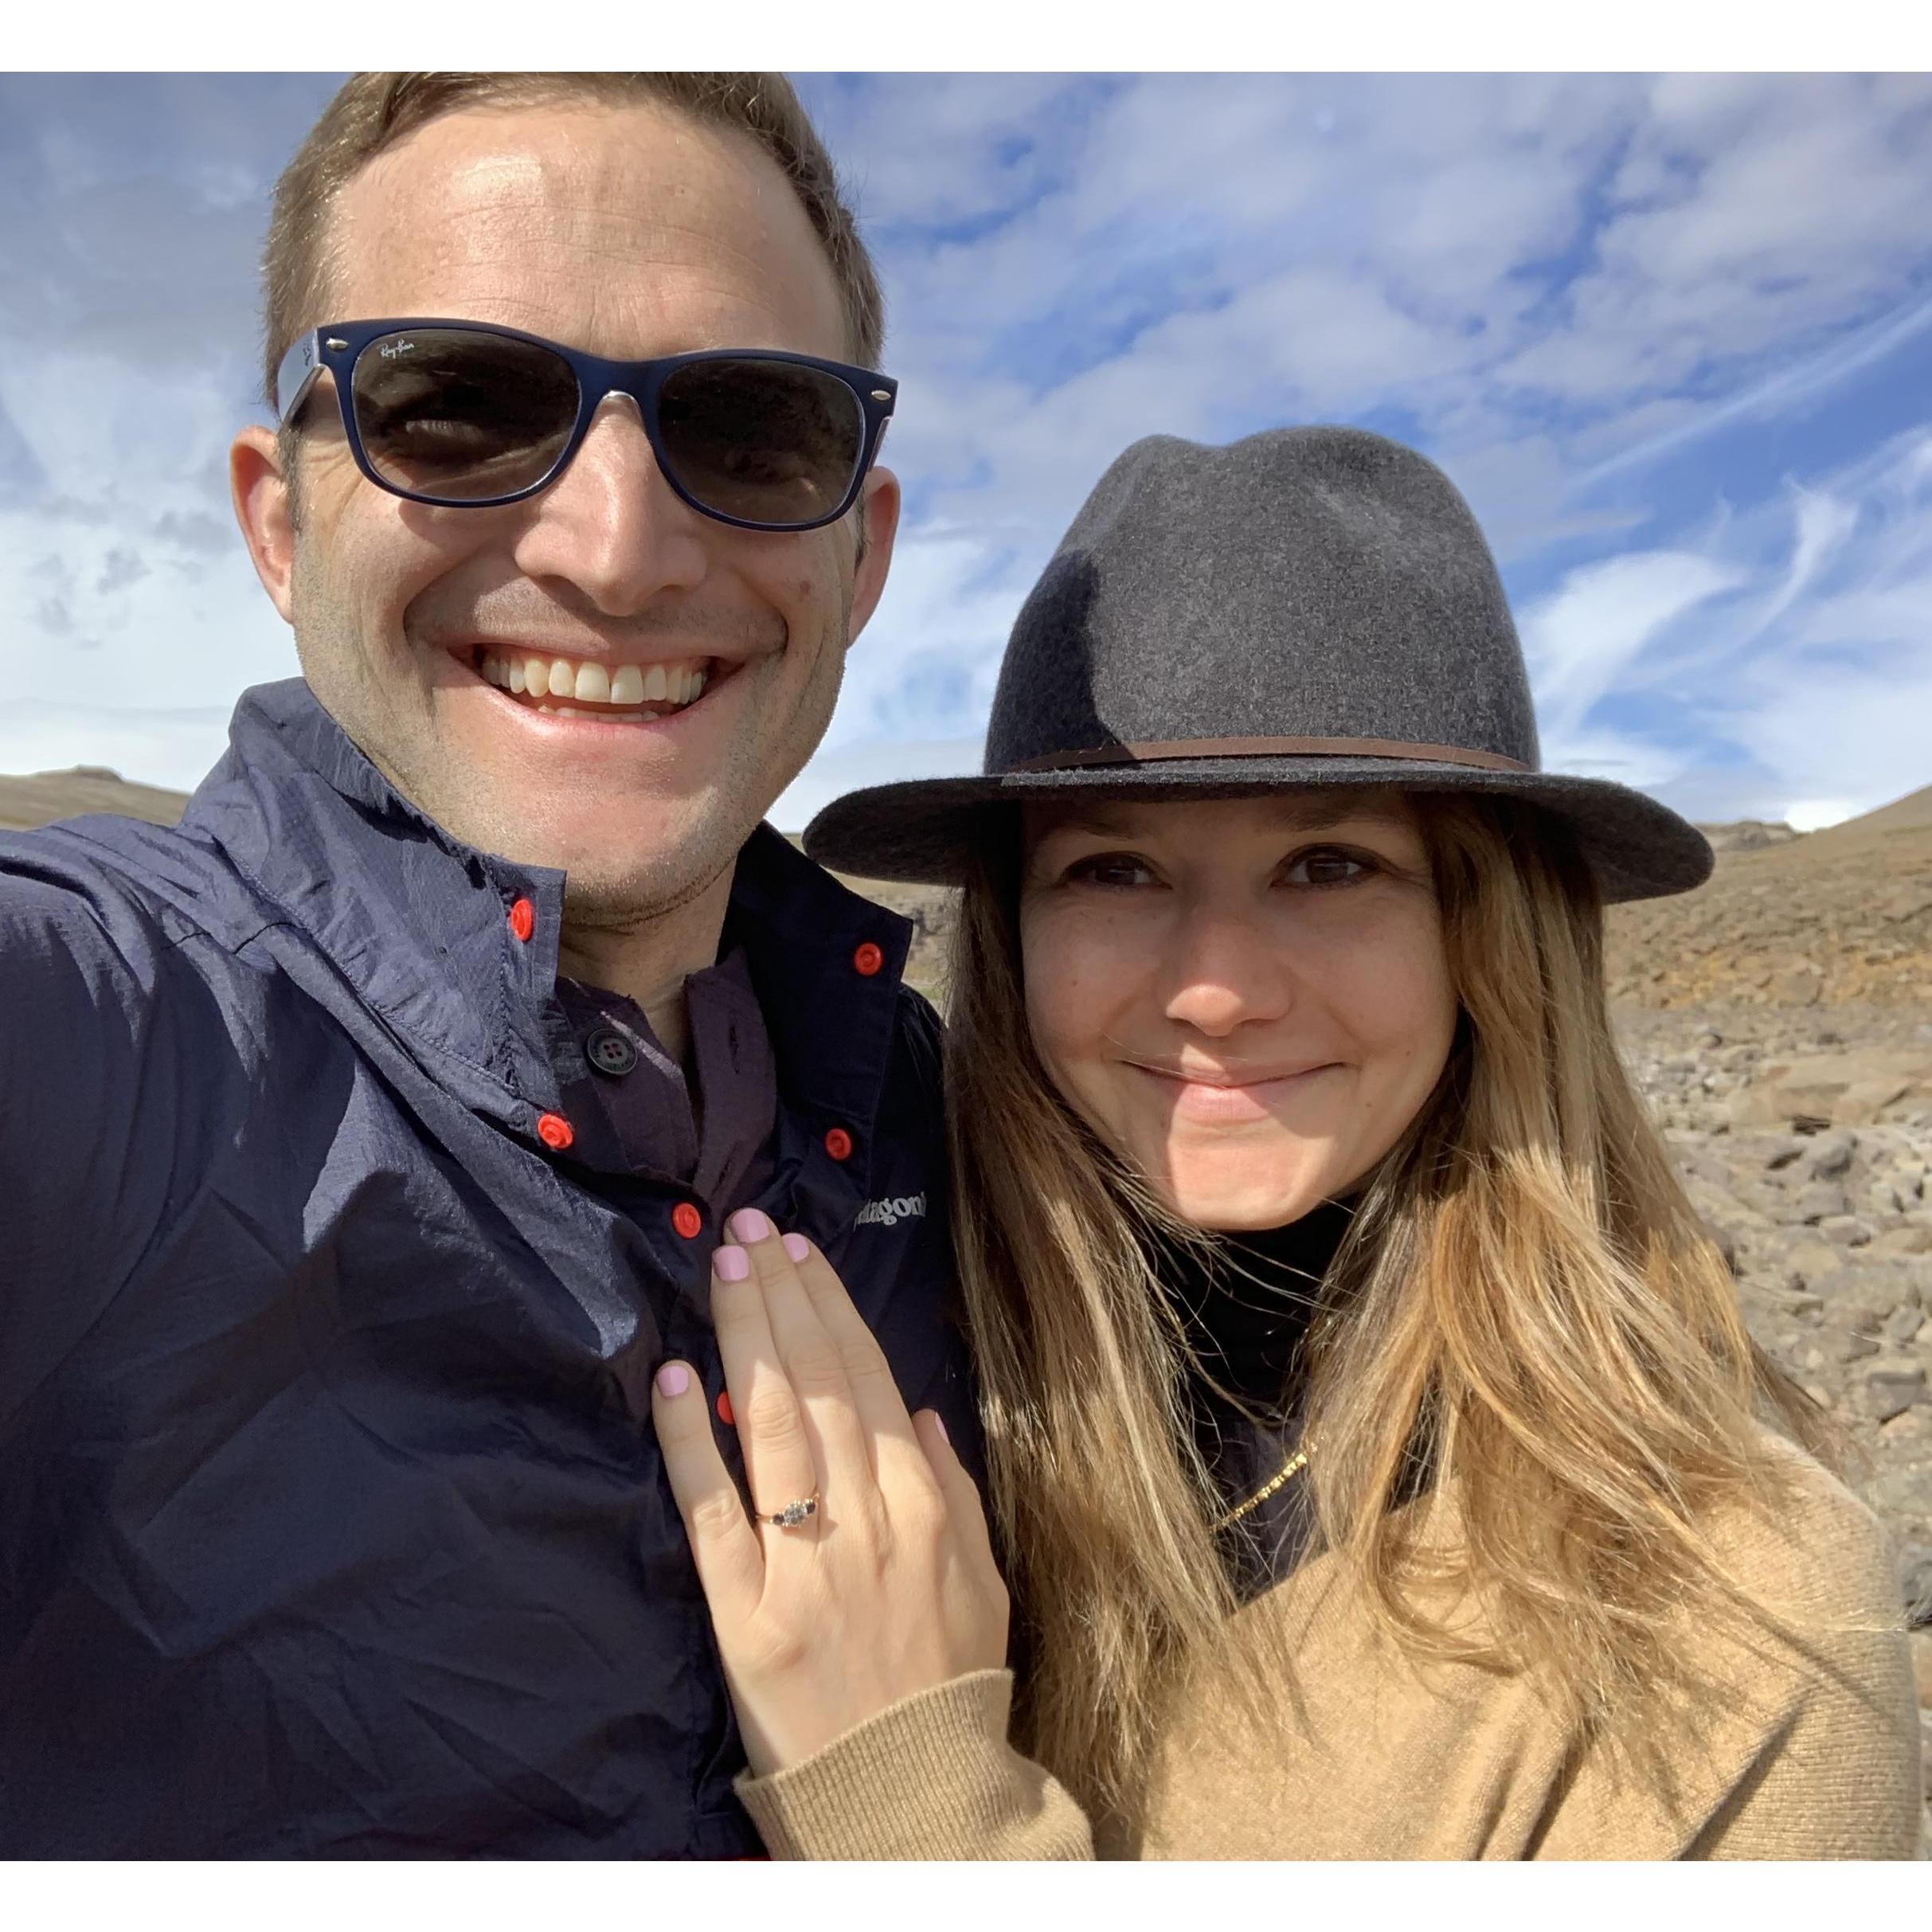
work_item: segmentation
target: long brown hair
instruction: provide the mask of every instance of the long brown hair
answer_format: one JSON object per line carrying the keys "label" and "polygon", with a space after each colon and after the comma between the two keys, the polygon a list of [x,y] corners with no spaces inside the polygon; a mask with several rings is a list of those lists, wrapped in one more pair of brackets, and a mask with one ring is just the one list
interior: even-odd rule
{"label": "long brown hair", "polygon": [[[1672,1626],[1748,1611],[1705,1531],[1719,1504],[1774,1492],[1779,1478],[1757,1421],[1767,1414],[1815,1452],[1833,1446],[1821,1413],[1750,1341],[1726,1266],[1691,1209],[1618,1058],[1604,998],[1602,906],[1587,869],[1560,823],[1505,800],[1418,796],[1461,1017],[1456,1045],[1431,1099],[1370,1179],[1323,1288],[1300,1360],[1314,1539],[1359,1580],[1370,1616],[1409,1650],[1531,1671],[1569,1719],[1590,1727],[1691,1682]],[[949,962],[948,1083],[960,1269],[984,1392],[993,1512],[1027,1643],[1019,1739],[1101,1819],[1130,1827],[1167,1700],[1183,1678],[1216,1672],[1253,1717],[1280,1707],[1286,1666],[1265,1619],[1239,1618],[1217,1493],[1187,1427],[1189,1378],[1200,1371],[1155,1271],[1161,1242],[1214,1245],[1175,1219],[1089,1130],[1046,1077],[1028,1036],[1019,936],[1019,834],[1009,824],[966,884]],[[1422,1551],[1405,1499],[1454,1500],[1454,1547]],[[1484,1613],[1452,1629],[1424,1606],[1445,1582]]]}

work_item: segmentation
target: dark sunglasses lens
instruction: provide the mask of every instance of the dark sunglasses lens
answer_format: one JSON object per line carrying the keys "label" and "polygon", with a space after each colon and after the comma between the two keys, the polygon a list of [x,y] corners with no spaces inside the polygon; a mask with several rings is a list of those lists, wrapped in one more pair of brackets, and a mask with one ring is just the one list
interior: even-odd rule
{"label": "dark sunglasses lens", "polygon": [[370,465],[384,481],[397,487],[456,503],[509,495],[541,481],[553,469],[570,436],[578,409],[578,386],[569,364],[547,347],[456,328],[399,331],[369,343],[356,360],[351,385],[358,431]]}
{"label": "dark sunglasses lens", "polygon": [[754,523],[795,528],[823,520],[839,510],[852,487],[864,454],[865,421],[858,397],[843,379],[807,366],[749,357],[688,363],[672,373],[659,394],[659,420],[664,453],[676,481],[691,499],[709,510]]}

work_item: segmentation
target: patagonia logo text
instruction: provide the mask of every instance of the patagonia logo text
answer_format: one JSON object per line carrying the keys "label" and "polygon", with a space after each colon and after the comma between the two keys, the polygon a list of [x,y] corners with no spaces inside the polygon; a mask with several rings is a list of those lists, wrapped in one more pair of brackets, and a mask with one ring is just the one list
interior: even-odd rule
{"label": "patagonia logo text", "polygon": [[855,1226],[874,1224],[890,1227],[902,1220],[925,1216],[927,1210],[926,1195],[923,1191],[915,1195],[885,1199],[866,1204],[855,1216]]}

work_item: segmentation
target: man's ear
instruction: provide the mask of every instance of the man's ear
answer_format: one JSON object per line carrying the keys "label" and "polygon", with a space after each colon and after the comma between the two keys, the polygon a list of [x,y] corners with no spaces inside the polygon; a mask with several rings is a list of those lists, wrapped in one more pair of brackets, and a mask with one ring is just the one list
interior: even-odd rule
{"label": "man's ear", "polygon": [[295,535],[293,494],[275,431],[260,424],[249,424],[239,432],[231,447],[229,462],[231,495],[234,511],[259,578],[284,622],[292,623],[292,581]]}
{"label": "man's ear", "polygon": [[876,466],[868,475],[857,511],[862,538],[855,577],[851,624],[851,636],[855,639],[872,614],[882,593],[892,556],[901,504],[901,491],[894,472]]}

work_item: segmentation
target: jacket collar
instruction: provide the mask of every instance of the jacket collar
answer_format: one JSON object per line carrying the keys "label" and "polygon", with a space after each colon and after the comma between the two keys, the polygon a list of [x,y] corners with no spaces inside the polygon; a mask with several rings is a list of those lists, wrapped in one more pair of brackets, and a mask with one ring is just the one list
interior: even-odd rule
{"label": "jacket collar", "polygon": [[[520,1127],[561,1103],[542,1018],[555,988],[565,875],[479,851],[456,839],[392,786],[299,679],[244,692],[231,723],[229,749],[190,802],[182,830],[218,845],[264,902],[268,922],[296,925],[421,1062],[469,1104]],[[777,1062],[781,1098],[853,1136],[857,1150],[869,1156],[870,1132],[890,1052],[901,976],[910,942],[910,923],[848,890],[767,826],[760,826],[741,854],[726,917],[725,947],[744,945]],[[530,940],[518,941],[508,916],[518,899],[529,899],[536,917]],[[878,970],[866,974],[855,963],[868,941],[880,952]]]}

